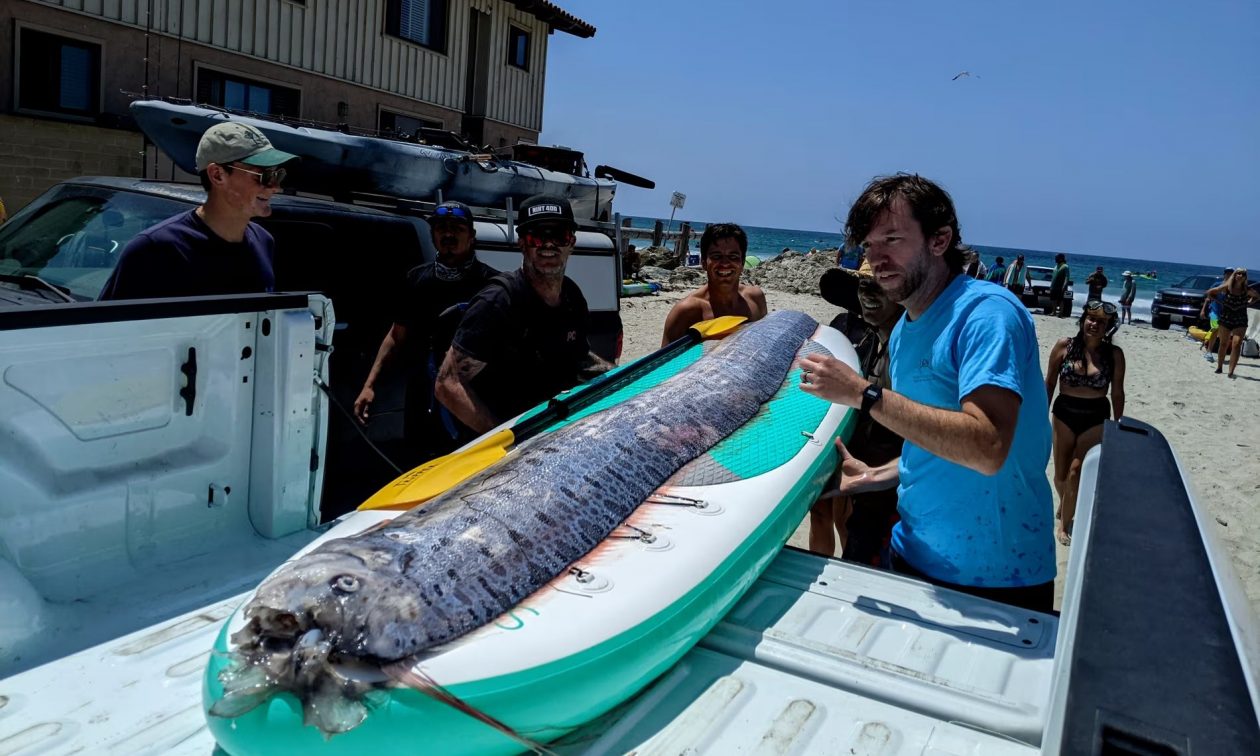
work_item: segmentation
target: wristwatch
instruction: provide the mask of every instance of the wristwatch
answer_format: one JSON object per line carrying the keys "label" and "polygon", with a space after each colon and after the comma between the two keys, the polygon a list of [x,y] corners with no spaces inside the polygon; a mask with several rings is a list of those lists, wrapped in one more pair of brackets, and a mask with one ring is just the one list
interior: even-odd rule
{"label": "wristwatch", "polygon": [[872,408],[882,397],[883,388],[871,382],[863,391],[862,394],[861,413],[868,414]]}

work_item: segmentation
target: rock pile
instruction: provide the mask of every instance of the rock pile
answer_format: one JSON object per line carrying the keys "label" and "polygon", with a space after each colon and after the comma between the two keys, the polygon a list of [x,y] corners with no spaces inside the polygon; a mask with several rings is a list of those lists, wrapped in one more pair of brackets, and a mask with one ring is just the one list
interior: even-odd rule
{"label": "rock pile", "polygon": [[824,272],[835,266],[836,249],[811,249],[807,254],[788,249],[769,260],[764,261],[754,269],[745,272],[746,279],[758,286],[796,294],[817,294],[819,290],[819,281]]}

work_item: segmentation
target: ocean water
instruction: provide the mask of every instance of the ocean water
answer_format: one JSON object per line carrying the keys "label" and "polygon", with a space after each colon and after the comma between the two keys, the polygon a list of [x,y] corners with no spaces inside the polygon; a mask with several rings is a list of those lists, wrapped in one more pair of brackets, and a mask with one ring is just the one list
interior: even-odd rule
{"label": "ocean water", "polygon": [[[1085,278],[1101,265],[1108,280],[1103,296],[1107,301],[1118,302],[1123,282],[1122,273],[1126,270],[1134,272],[1137,288],[1133,311],[1135,319],[1149,320],[1151,302],[1156,291],[1176,284],[1189,276],[1209,274],[1221,275],[1222,267],[1146,260],[1135,258],[1126,259],[1076,253],[1070,250],[1045,251],[972,244],[986,265],[993,264],[997,256],[1002,256],[1008,264],[1019,254],[1024,254],[1027,265],[1054,267],[1054,256],[1060,251],[1067,255],[1077,313],[1086,300]],[[845,238],[839,233],[743,226],[749,238],[749,253],[763,259],[769,259],[788,249],[805,252],[811,249],[832,249],[842,247]],[[637,228],[652,228],[656,218],[634,218],[632,225]],[[698,234],[703,231],[704,225],[691,222],[697,233],[690,246],[698,254]],[[1155,278],[1138,278],[1136,274],[1154,272]],[[676,219],[673,226],[676,231],[682,223]],[[851,256],[846,263],[853,264]]]}

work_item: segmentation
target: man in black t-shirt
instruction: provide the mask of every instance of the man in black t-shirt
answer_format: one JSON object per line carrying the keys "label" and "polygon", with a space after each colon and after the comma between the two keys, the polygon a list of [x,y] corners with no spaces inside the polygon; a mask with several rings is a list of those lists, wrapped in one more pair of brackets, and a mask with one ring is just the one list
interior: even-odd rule
{"label": "man in black t-shirt", "polygon": [[480,434],[552,396],[613,366],[591,352],[588,340],[588,307],[579,287],[565,276],[566,264],[576,242],[576,226],[568,200],[540,195],[528,198],[521,206],[517,228],[523,259],[521,269],[496,276],[470,303],[440,370],[436,390],[437,399],[472,430]]}
{"label": "man in black t-shirt", "polygon": [[263,133],[251,126],[229,120],[211,127],[203,134],[196,151],[196,166],[208,199],[201,206],[161,222],[135,236],[125,248],[98,298],[104,300],[199,296],[273,291],[275,283],[273,263],[274,241],[269,233],[250,219],[270,215],[270,198],[277,192],[286,172],[282,166],[297,156],[275,149]]}
{"label": "man in black t-shirt", "polygon": [[498,271],[475,258],[475,230],[471,211],[464,203],[449,201],[438,205],[428,221],[437,255],[436,261],[418,266],[408,273],[392,327],[383,340],[374,363],[354,405],[355,416],[366,424],[375,395],[374,387],[384,368],[403,349],[410,353],[419,376],[409,383],[405,411],[405,436],[408,443],[422,458],[416,462],[449,452],[469,437],[468,430],[433,399],[433,383],[466,305]]}

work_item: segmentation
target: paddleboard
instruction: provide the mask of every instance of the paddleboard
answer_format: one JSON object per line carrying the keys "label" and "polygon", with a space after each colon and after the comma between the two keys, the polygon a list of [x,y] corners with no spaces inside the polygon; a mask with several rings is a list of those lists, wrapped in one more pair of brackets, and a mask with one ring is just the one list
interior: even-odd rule
{"label": "paddleboard", "polygon": [[[599,546],[557,578],[488,625],[424,653],[413,667],[460,699],[534,741],[548,742],[607,712],[652,682],[697,642],[751,586],[805,516],[836,464],[835,438],[850,435],[857,411],[831,404],[799,390],[800,370],[793,366],[778,391],[750,421],[674,475]],[[522,745],[473,717],[412,687],[383,689],[362,725],[327,739],[316,728],[303,725],[301,704],[285,693],[234,719],[206,716],[218,744],[231,754],[375,754],[422,751],[447,754],[515,753]],[[715,343],[707,341],[693,347],[546,431],[609,407],[681,373]],[[206,710],[224,695],[218,674],[228,664],[229,636],[244,626],[239,611],[228,620],[217,640],[203,681]],[[820,326],[796,356],[820,351],[834,355],[857,369],[859,362],[850,342],[833,329]],[[388,510],[365,510],[348,515],[306,551],[327,540],[359,533],[396,515]],[[398,486],[397,497],[407,501],[406,486]]]}

